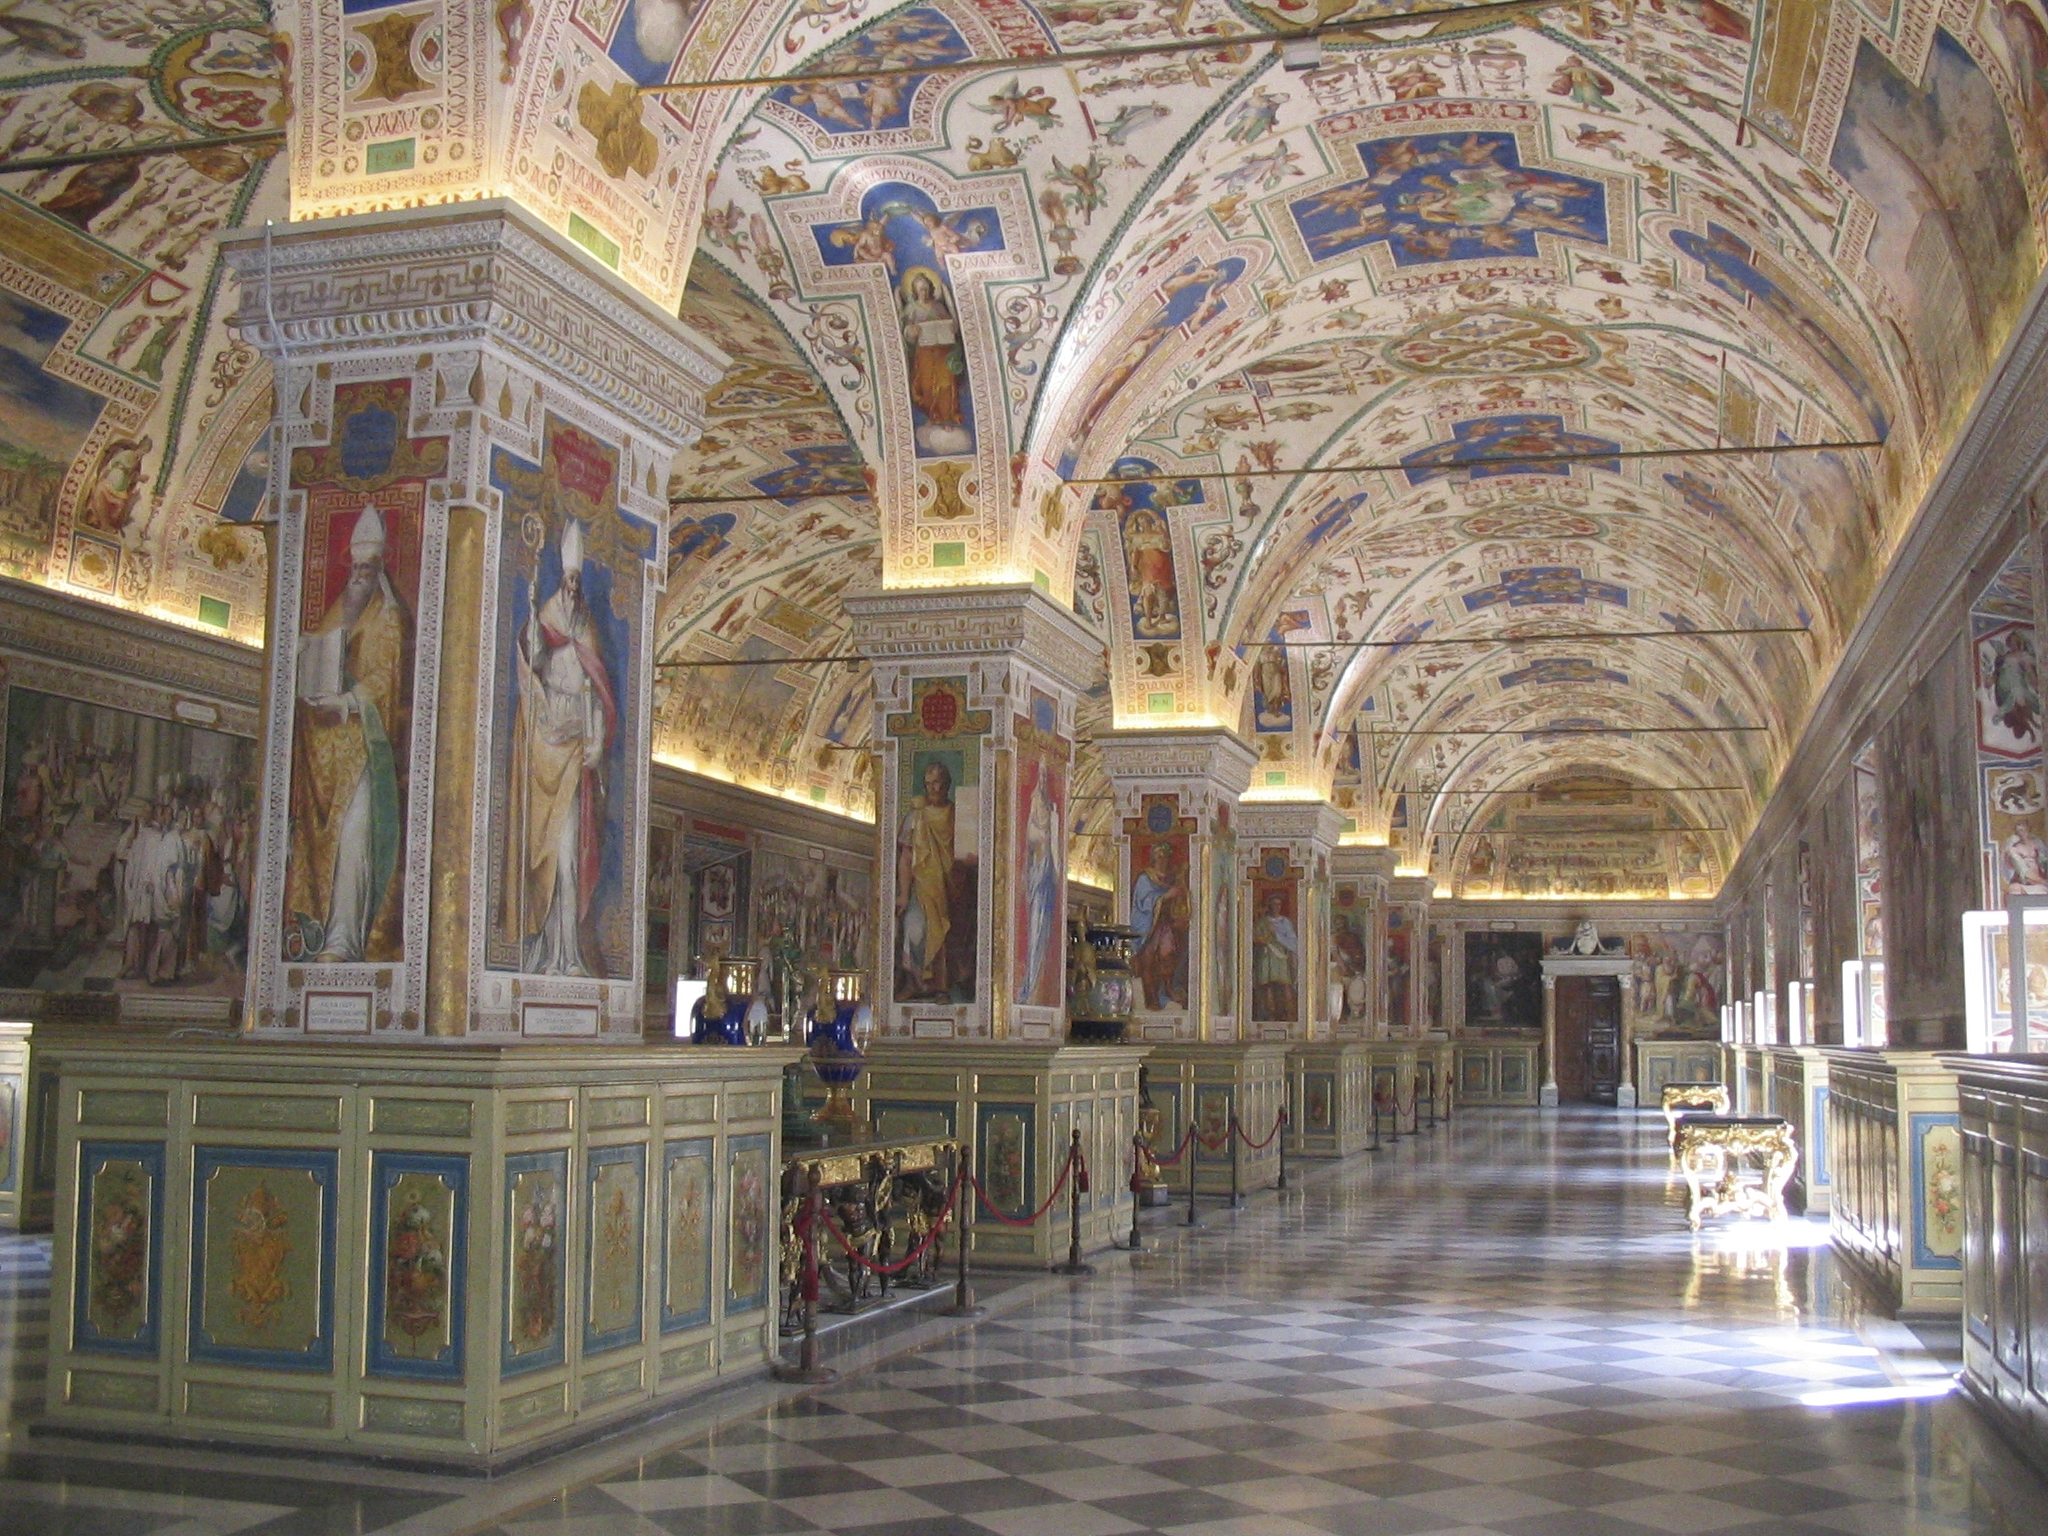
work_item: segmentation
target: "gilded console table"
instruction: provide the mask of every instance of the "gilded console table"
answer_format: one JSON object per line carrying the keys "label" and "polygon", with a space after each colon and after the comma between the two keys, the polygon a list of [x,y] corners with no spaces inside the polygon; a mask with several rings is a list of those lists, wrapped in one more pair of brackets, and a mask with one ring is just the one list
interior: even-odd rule
{"label": "gilded console table", "polygon": [[[865,1259],[884,1266],[915,1249],[944,1214],[960,1147],[952,1138],[914,1137],[819,1147],[795,1147],[785,1151],[781,1179],[782,1331],[797,1332],[801,1310],[804,1248],[800,1219],[815,1169],[825,1214]],[[825,1310],[851,1313],[893,1285],[921,1290],[935,1284],[950,1235],[934,1240],[917,1264],[898,1276],[874,1273],[849,1255],[830,1233],[818,1233],[818,1270],[825,1294],[820,1298]]]}
{"label": "gilded console table", "polygon": [[1692,1111],[1721,1116],[1729,1116],[1731,1109],[1730,1095],[1725,1085],[1717,1082],[1671,1082],[1660,1087],[1660,1107],[1667,1121],[1669,1143],[1675,1152],[1677,1145],[1678,1122],[1682,1114]]}
{"label": "gilded console table", "polygon": [[[1706,1217],[1729,1214],[1764,1219],[1783,1219],[1786,1214],[1783,1191],[1798,1161],[1798,1148],[1790,1125],[1780,1117],[1706,1115],[1694,1113],[1680,1115],[1674,1149],[1690,1193],[1688,1224],[1696,1232]],[[1743,1177],[1741,1164],[1745,1158],[1757,1159],[1761,1171],[1754,1181]]]}

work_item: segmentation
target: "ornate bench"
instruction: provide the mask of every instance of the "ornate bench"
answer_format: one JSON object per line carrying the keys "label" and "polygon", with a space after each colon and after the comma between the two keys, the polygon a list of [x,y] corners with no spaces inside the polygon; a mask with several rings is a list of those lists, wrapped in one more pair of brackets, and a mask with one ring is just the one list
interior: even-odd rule
{"label": "ornate bench", "polygon": [[1691,1110],[1725,1116],[1730,1113],[1731,1101],[1727,1086],[1719,1082],[1676,1082],[1666,1084],[1661,1091],[1661,1109],[1667,1121],[1669,1144],[1676,1149],[1678,1121],[1682,1113]]}
{"label": "ornate bench", "polygon": [[[1689,1224],[1696,1232],[1706,1216],[1729,1214],[1772,1219],[1785,1218],[1783,1191],[1797,1165],[1799,1154],[1791,1123],[1780,1117],[1739,1117],[1682,1112],[1675,1126],[1674,1152],[1690,1191]],[[1754,1182],[1743,1176],[1742,1160],[1756,1158],[1761,1168],[1760,1179]]]}

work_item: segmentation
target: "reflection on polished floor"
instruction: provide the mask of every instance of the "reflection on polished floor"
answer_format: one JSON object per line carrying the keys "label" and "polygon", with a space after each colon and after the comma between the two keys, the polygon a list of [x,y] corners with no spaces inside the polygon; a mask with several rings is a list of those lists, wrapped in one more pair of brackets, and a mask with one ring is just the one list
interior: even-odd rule
{"label": "reflection on polished floor", "polygon": [[1004,1291],[987,1317],[965,1328],[934,1322],[849,1360],[839,1385],[809,1394],[762,1385],[724,1400],[719,1427],[661,1423],[492,1483],[205,1452],[110,1448],[26,1436],[47,1325],[47,1241],[13,1240],[0,1249],[0,1343],[15,1420],[0,1475],[0,1529],[12,1536],[215,1536],[388,1531],[403,1536],[749,1536],[826,1529],[882,1536],[1314,1536],[1508,1533],[1512,1536],[1778,1536],[1782,1533],[2038,1532],[2048,1525],[2048,1493],[1949,1391],[1948,1346],[1861,1311],[1832,1262],[1821,1223],[1715,1224],[1692,1237],[1657,1114],[1474,1112],[1380,1154],[1313,1171],[1303,1187],[1167,1241],[1153,1258],[1103,1257],[1092,1281],[1040,1280]]}

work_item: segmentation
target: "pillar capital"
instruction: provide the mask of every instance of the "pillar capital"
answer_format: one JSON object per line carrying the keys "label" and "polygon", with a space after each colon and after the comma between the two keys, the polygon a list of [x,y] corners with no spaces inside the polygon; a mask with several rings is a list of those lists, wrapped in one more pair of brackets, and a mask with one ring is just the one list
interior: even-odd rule
{"label": "pillar capital", "polygon": [[258,1033],[638,1039],[644,1003],[644,911],[653,621],[666,574],[667,480],[674,456],[699,431],[704,395],[726,362],[680,323],[511,203],[489,202],[312,221],[228,237],[225,256],[241,278],[238,329],[271,362],[276,386],[272,495],[279,508],[258,866],[250,918],[249,1008]]}
{"label": "pillar capital", "polygon": [[[672,454],[693,441],[704,417],[704,399],[731,361],[631,287],[572,250],[531,212],[504,198],[231,231],[221,239],[223,256],[241,281],[241,308],[234,322],[243,340],[281,369],[435,349],[490,348],[553,383],[565,398],[587,400]],[[438,386],[451,405],[491,406],[478,378],[447,378]],[[653,467],[656,497],[666,493],[667,459]]]}
{"label": "pillar capital", "polygon": [[1031,584],[953,588],[901,588],[844,597],[853,647],[871,660],[879,671],[895,668],[925,669],[928,663],[973,662],[1011,658],[1025,662],[1048,679],[1075,691],[1092,685],[1102,666],[1102,645],[1073,612]]}
{"label": "pillar capital", "polygon": [[1345,819],[1341,811],[1331,803],[1320,800],[1250,801],[1240,803],[1239,818],[1241,832],[1248,839],[1287,839],[1315,849],[1327,858],[1336,852]]}

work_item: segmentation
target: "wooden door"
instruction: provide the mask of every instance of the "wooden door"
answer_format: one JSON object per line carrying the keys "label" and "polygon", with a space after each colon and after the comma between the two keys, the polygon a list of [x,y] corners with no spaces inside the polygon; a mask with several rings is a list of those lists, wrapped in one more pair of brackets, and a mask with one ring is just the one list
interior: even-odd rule
{"label": "wooden door", "polygon": [[1565,976],[1555,982],[1557,1073],[1561,1101],[1615,1103],[1619,1080],[1620,990],[1619,978],[1602,976]]}

